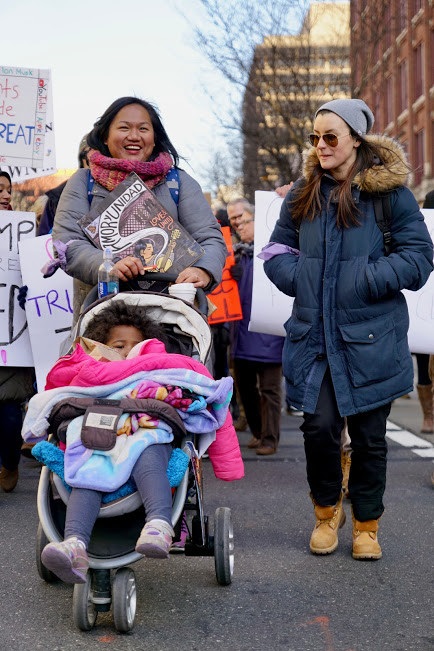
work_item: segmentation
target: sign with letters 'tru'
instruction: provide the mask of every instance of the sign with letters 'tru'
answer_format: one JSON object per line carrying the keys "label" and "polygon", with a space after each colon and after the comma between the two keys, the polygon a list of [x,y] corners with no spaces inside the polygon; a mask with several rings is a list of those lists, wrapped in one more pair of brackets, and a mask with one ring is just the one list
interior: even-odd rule
{"label": "sign with letters 'tru'", "polygon": [[72,295],[73,279],[60,269],[52,276],[48,278],[44,278],[40,270],[48,260],[53,258],[52,239],[51,235],[36,237],[33,241],[27,240],[20,243],[20,257],[23,282],[28,288],[26,303],[26,312],[34,363],[38,391],[42,391],[45,387],[46,375],[58,358],[61,345],[69,334],[72,324]]}
{"label": "sign with letters 'tru'", "polygon": [[4,165],[35,168],[41,168],[55,166],[55,160],[47,160],[47,124],[52,124],[52,105],[50,71],[30,68],[0,65],[0,165]]}

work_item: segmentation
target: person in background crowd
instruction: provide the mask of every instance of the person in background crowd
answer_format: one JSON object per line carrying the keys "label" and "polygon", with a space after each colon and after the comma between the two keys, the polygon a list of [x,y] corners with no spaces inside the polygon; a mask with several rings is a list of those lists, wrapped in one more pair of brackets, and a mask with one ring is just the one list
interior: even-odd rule
{"label": "person in background crowd", "polygon": [[[404,152],[398,143],[384,136],[367,136],[375,121],[369,107],[359,98],[328,101],[317,110],[309,139],[312,146],[306,153],[302,178],[296,182],[284,201],[270,241],[261,254],[267,276],[283,293],[295,297],[292,314],[286,325],[287,334],[283,357],[284,371],[292,404],[305,412],[302,425],[309,483],[316,521],[310,540],[312,554],[329,554],[338,547],[338,531],[345,521],[342,499],[341,434],[346,417],[352,449],[349,488],[353,517],[352,558],[359,560],[377,560],[383,555],[377,536],[379,520],[384,510],[387,453],[386,424],[392,401],[413,389],[413,365],[407,338],[409,316],[403,289],[417,290],[425,284],[433,268],[433,245],[415,198],[404,184],[409,171]],[[389,193],[393,218],[391,228],[391,252],[386,256],[383,236],[375,220],[373,195]]]}
{"label": "person in background crowd", "polygon": [[[244,218],[249,218],[250,213],[246,213],[250,208],[251,205],[246,198],[241,197],[228,201],[227,210],[228,218],[232,236],[232,244],[235,245],[241,241],[238,229],[238,222]],[[234,426],[237,431],[246,431],[248,424],[245,411],[237,384],[236,378],[234,376],[234,394],[232,402],[232,406],[234,419]],[[230,360],[233,358],[229,355]]]}
{"label": "person in background crowd", "polygon": [[228,202],[226,210],[227,210],[228,217],[231,228],[233,244],[240,242],[240,238],[237,226],[239,221],[245,217],[245,210],[249,208],[250,204],[248,200],[244,198],[237,198]]}
{"label": "person in background crowd", "polygon": [[[229,325],[226,321],[222,323],[212,324],[210,327],[212,335],[213,345],[212,351],[213,357],[213,376],[215,380],[229,375],[229,362],[228,358],[229,338]],[[221,228],[230,226],[227,212],[225,208],[220,208],[215,212],[215,216]],[[236,401],[235,396],[236,394],[234,390],[231,402],[231,414],[232,408]]]}
{"label": "person in background crowd", "polygon": [[[418,380],[417,391],[423,414],[423,421],[421,429],[421,433],[434,433],[434,390],[432,373],[429,368],[434,366],[434,355],[422,354],[416,354],[418,374]],[[426,194],[422,207],[425,209],[434,209],[434,190]]]}
{"label": "person in background crowd", "polygon": [[[54,188],[46,192],[47,200],[38,225],[37,234],[39,236],[45,235],[51,233],[58,204],[62,193],[66,185],[67,180]],[[86,140],[86,136],[84,136],[81,141],[79,146],[78,159],[79,168],[89,168],[87,157],[89,150]]]}
{"label": "person in background crowd", "polygon": [[257,455],[271,455],[277,452],[280,436],[281,403],[282,395],[282,353],[284,337],[254,332],[248,330],[251,313],[253,282],[254,206],[245,205],[243,217],[236,222],[241,241],[234,249],[236,263],[231,269],[232,275],[238,284],[243,316],[242,320],[231,323],[231,342],[230,353],[232,358],[235,379],[252,436],[247,446],[255,450]]}
{"label": "person in background crowd", "polygon": [[[198,183],[184,171],[178,167],[179,157],[165,130],[156,108],[147,101],[134,97],[121,97],[113,102],[96,122],[86,139],[90,150],[88,157],[91,174],[94,183],[91,197],[92,209],[96,208],[130,173],[135,172],[154,193],[156,197],[173,218],[179,221],[202,247],[204,251],[196,266],[186,268],[177,276],[176,283],[189,282],[210,292],[220,282],[227,252],[220,228]],[[90,242],[77,221],[89,212],[88,171],[79,169],[68,181],[60,199],[53,226],[53,244],[57,252],[59,265],[74,278],[74,318],[76,319],[83,301],[90,290],[97,282],[98,270],[104,253]],[[121,281],[127,281],[142,274],[145,268],[139,259],[130,255],[115,261],[115,269]],[[179,200],[177,204],[172,197],[167,177],[175,168],[179,181]]]}
{"label": "person in background crowd", "polygon": [[[4,492],[10,492],[14,490],[18,482],[19,472],[18,468],[20,459],[20,452],[22,443],[21,432],[23,417],[23,404],[34,394],[34,368],[2,366],[0,368],[0,421],[1,425],[0,440],[0,458],[1,462],[0,477],[0,486]],[[11,176],[6,172],[0,171],[0,210],[13,210],[11,203],[12,191]]]}

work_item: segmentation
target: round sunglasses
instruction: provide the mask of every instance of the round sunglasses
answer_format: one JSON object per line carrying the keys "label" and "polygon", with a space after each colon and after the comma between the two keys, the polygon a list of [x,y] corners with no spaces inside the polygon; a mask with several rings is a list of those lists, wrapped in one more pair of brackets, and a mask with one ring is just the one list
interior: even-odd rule
{"label": "round sunglasses", "polygon": [[339,143],[339,139],[351,135],[351,133],[349,133],[339,137],[331,133],[327,133],[321,136],[316,134],[312,133],[308,137],[309,143],[316,148],[321,138],[322,138],[325,143],[329,146],[333,148],[337,147]]}

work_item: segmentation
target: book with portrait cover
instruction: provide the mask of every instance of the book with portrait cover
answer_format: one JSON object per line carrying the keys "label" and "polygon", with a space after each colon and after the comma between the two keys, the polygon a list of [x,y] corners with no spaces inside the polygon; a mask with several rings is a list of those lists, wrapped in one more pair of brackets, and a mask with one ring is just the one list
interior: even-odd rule
{"label": "book with portrait cover", "polygon": [[[140,258],[144,266],[151,271],[166,272],[178,274],[184,269],[193,265],[203,254],[203,249],[177,220],[171,216],[137,174],[131,173],[100,203],[78,222],[86,235],[94,245],[103,250],[107,247],[111,247],[114,260],[130,255]],[[146,290],[153,284],[144,280],[139,283]]]}

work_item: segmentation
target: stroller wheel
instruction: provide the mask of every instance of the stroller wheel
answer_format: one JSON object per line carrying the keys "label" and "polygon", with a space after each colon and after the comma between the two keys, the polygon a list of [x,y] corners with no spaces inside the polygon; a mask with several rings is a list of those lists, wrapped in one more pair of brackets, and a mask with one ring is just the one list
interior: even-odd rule
{"label": "stroller wheel", "polygon": [[36,540],[36,564],[38,573],[41,579],[48,583],[53,583],[59,580],[57,576],[52,572],[48,569],[45,566],[42,562],[41,557],[42,552],[46,545],[50,542],[46,536],[41,524],[40,522],[38,525]]}
{"label": "stroller wheel", "polygon": [[92,571],[88,570],[86,578],[86,582],[82,584],[75,584],[73,594],[73,618],[74,622],[79,629],[83,631],[90,631],[93,627],[96,621],[97,615],[97,610],[92,600],[92,591],[91,587]]}
{"label": "stroller wheel", "polygon": [[230,509],[226,507],[216,508],[214,524],[214,549],[215,569],[217,581],[221,585],[229,585],[232,580],[234,564],[234,540]]}
{"label": "stroller wheel", "polygon": [[136,610],[137,597],[135,575],[132,569],[127,567],[123,567],[118,570],[114,576],[112,588],[112,607],[113,611],[114,625],[117,631],[123,633],[131,631],[134,625],[134,621]]}

